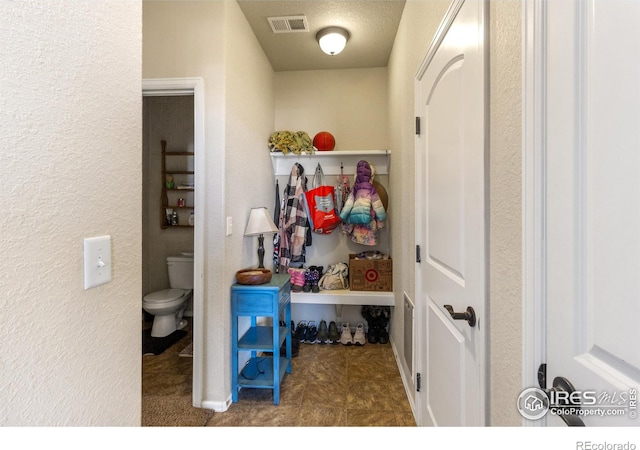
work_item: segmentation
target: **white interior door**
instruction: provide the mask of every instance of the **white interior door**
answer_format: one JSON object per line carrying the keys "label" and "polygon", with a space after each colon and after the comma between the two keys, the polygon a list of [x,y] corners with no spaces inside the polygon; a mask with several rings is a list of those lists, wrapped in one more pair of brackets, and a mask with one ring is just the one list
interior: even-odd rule
{"label": "white interior door", "polygon": [[[418,398],[420,425],[455,426],[485,425],[485,299],[486,293],[485,240],[485,53],[484,38],[485,2],[479,0],[453,1],[417,76],[416,89],[416,114],[421,120],[421,132],[416,139],[416,242],[421,248],[421,262],[416,264],[416,292],[420,334],[416,347],[421,386]],[[463,319],[454,319],[447,306],[462,317],[471,307],[475,313],[475,324]]]}
{"label": "white interior door", "polygon": [[[543,218],[546,228],[546,244],[542,244],[546,255],[547,387],[551,388],[556,378],[562,377],[572,384],[582,405],[582,413],[568,419],[581,419],[586,426],[640,425],[634,400],[640,383],[640,328],[637,324],[640,306],[640,1],[585,0],[581,1],[546,3],[547,70],[544,74],[547,88],[546,105],[546,210]],[[546,414],[547,424],[564,425],[556,415]]]}

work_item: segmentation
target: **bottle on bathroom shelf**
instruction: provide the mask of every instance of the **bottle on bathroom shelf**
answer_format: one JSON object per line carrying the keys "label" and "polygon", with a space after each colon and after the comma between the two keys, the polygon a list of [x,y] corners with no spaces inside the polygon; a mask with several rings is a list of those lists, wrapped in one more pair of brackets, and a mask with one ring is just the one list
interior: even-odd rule
{"label": "bottle on bathroom shelf", "polygon": [[189,216],[188,221],[189,226],[194,226],[195,222],[194,212],[192,211]]}
{"label": "bottle on bathroom shelf", "polygon": [[171,223],[172,226],[177,226],[179,221],[178,220],[178,214],[176,210],[174,210],[172,214]]}

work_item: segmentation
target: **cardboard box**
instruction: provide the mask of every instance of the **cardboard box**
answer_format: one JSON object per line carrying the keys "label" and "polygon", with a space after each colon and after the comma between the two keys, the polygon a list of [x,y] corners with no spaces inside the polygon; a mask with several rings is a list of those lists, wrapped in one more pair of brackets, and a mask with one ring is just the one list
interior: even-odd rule
{"label": "cardboard box", "polygon": [[371,260],[365,259],[355,259],[357,254],[349,254],[349,274],[350,290],[355,291],[393,291],[393,280],[392,259],[375,259]]}

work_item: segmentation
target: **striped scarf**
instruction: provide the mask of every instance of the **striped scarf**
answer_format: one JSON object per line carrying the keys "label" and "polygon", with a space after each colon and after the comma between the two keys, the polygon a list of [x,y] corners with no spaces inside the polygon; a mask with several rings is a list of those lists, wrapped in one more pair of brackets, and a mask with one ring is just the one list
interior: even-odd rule
{"label": "striped scarf", "polygon": [[305,261],[305,242],[309,225],[307,214],[300,198],[307,189],[307,182],[302,164],[295,163],[292,169],[288,184],[283,194],[284,198],[283,206],[280,213],[279,227],[280,241],[278,269],[279,273],[287,273],[288,267],[301,267]]}

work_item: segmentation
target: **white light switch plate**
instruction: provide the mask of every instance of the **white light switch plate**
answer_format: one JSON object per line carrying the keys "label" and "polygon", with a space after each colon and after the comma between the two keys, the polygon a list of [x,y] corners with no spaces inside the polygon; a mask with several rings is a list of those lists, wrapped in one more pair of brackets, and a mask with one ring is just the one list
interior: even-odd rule
{"label": "white light switch plate", "polygon": [[226,236],[228,236],[232,235],[233,230],[233,226],[232,217],[227,217],[226,220]]}
{"label": "white light switch plate", "polygon": [[84,290],[88,289],[110,282],[112,277],[111,252],[111,236],[102,236],[98,237],[88,238],[84,239]]}

